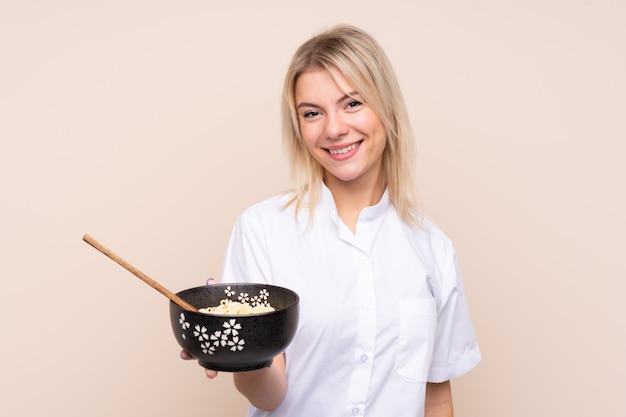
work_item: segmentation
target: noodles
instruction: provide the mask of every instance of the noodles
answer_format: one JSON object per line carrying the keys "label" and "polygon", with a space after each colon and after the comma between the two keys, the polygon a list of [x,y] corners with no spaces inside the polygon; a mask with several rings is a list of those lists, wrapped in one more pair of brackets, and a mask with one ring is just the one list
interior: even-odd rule
{"label": "noodles", "polygon": [[236,315],[245,315],[256,314],[274,311],[276,310],[268,304],[256,304],[253,306],[246,302],[239,302],[226,299],[222,299],[219,306],[203,308],[199,309],[200,312],[207,314]]}
{"label": "noodles", "polygon": [[[207,314],[232,315],[248,315],[257,314],[275,311],[275,310],[269,303],[269,292],[265,289],[261,289],[258,295],[251,297],[245,292],[241,292],[237,297],[235,292],[229,285],[223,290],[227,298],[221,300],[219,305],[214,307],[200,308],[199,312]],[[236,298],[240,301],[234,301],[230,298]],[[251,304],[247,302],[251,300]]]}

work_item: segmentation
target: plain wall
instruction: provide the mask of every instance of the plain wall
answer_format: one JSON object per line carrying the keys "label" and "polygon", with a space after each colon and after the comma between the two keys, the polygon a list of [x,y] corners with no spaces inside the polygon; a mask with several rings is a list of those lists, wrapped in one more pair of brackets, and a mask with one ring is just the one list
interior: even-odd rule
{"label": "plain wall", "polygon": [[455,241],[484,360],[475,370],[453,382],[456,415],[481,417],[572,416],[623,416],[626,366],[625,168],[626,134],[626,2],[566,0],[381,1],[253,2],[169,1],[0,1],[0,255],[2,342],[0,346],[0,416],[132,416],[211,415],[242,416],[246,406],[226,373],[208,382],[198,364],[182,362],[169,324],[168,300],[80,239],[86,232],[173,291],[203,284],[208,277],[219,277],[226,242],[236,216],[249,205],[288,187],[288,172],[280,141],[279,98],[284,71],[295,48],[316,31],[340,21],[359,25],[372,33],[386,49],[398,73],[418,138],[422,199],[428,213]]}

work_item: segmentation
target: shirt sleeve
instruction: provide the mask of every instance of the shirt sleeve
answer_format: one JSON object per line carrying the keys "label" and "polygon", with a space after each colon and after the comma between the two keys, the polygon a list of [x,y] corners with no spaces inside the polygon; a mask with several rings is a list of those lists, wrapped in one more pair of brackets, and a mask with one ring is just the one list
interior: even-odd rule
{"label": "shirt sleeve", "polygon": [[428,379],[429,382],[443,382],[460,376],[476,366],[481,361],[481,355],[477,341],[461,276],[458,260],[454,249],[449,240],[445,239],[434,249],[437,271],[433,280],[435,297],[437,304],[437,324],[433,356]]}
{"label": "shirt sleeve", "polygon": [[259,218],[249,211],[240,216],[236,221],[231,234],[224,259],[221,281],[225,283],[263,283],[270,284],[270,278],[271,276],[267,253],[267,248],[264,236],[262,224]]}

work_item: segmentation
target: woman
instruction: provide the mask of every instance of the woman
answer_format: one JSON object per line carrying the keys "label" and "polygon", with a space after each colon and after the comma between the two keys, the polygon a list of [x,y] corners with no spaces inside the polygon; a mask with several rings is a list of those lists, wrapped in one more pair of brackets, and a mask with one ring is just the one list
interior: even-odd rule
{"label": "woman", "polygon": [[[236,388],[251,402],[249,416],[429,416],[452,416],[452,400],[449,381],[473,368],[480,359],[454,249],[446,235],[419,213],[414,172],[415,144],[400,90],[386,55],[375,40],[361,29],[341,24],[310,39],[296,51],[286,75],[282,105],[284,139],[289,153],[295,190],[254,205],[237,218],[225,258],[222,282],[262,282],[291,288],[300,295],[300,322],[296,336],[285,352],[274,359],[272,366],[260,370],[233,374]],[[218,373],[206,371],[210,379]]]}

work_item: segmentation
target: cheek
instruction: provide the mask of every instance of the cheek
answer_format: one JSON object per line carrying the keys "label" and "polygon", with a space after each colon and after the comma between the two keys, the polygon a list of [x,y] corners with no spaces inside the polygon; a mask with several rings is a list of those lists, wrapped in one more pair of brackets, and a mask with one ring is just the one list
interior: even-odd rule
{"label": "cheek", "polygon": [[317,129],[311,126],[306,126],[306,125],[300,128],[300,133],[303,141],[307,149],[312,150],[316,146],[318,134]]}
{"label": "cheek", "polygon": [[378,144],[384,146],[387,141],[387,137],[385,127],[383,123],[375,116],[374,118],[369,120],[368,127],[371,137],[378,142],[383,142]]}
{"label": "cheek", "polygon": [[305,137],[304,142],[304,144],[306,149],[310,155],[314,157],[315,159],[319,159],[317,155],[319,151],[320,153],[320,148],[316,146],[316,142],[312,141],[308,141]]}
{"label": "cheek", "polygon": [[384,125],[379,117],[372,111],[362,112],[361,118],[359,122],[362,126],[373,134],[377,134],[385,131]]}

